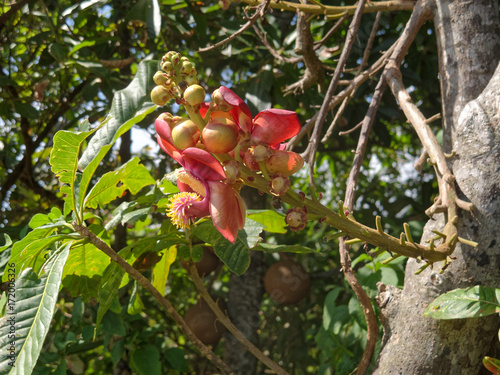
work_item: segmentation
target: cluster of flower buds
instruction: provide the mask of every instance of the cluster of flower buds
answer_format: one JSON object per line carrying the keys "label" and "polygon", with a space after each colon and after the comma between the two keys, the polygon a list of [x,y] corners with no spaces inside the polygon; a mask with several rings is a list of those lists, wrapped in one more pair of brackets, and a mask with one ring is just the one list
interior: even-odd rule
{"label": "cluster of flower buds", "polygon": [[[175,224],[183,228],[187,227],[195,218],[210,215],[217,229],[230,241],[235,242],[238,229],[242,228],[245,218],[245,208],[238,191],[242,184],[240,169],[245,167],[260,174],[267,182],[268,192],[277,198],[283,196],[290,187],[289,177],[303,167],[304,162],[301,156],[286,149],[285,141],[300,132],[301,125],[295,112],[278,109],[267,109],[253,117],[247,104],[231,90],[223,86],[213,92],[210,102],[204,103],[206,93],[195,78],[196,71],[190,62],[175,52],[168,52],[162,60],[162,72],[157,72],[154,77],[157,86],[151,95],[154,102],[162,106],[171,97],[175,97],[178,103],[184,105],[190,118],[185,118],[166,113],[159,116],[155,122],[158,143],[162,149],[183,166],[186,173],[178,176],[177,184],[182,193],[173,199],[169,214]],[[303,228],[302,224],[307,218],[295,212],[288,220],[291,229]],[[194,187],[202,185],[203,189]]]}
{"label": "cluster of flower buds", "polygon": [[[161,106],[165,105],[170,100],[175,98],[180,99],[182,87],[194,85],[198,83],[197,72],[194,65],[187,57],[183,57],[177,52],[170,51],[164,55],[161,61],[161,71],[157,71],[154,76],[153,79],[157,86],[151,91],[151,98],[154,103]],[[203,93],[203,97],[201,101],[205,98]]]}

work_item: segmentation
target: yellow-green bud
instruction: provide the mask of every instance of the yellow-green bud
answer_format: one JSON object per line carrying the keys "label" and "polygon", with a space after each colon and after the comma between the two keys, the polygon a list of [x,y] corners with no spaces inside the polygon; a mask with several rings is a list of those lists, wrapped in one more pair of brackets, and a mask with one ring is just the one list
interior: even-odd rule
{"label": "yellow-green bud", "polygon": [[206,93],[203,87],[199,85],[195,84],[194,85],[190,85],[184,92],[184,98],[189,105],[194,106],[201,104],[204,101]]}
{"label": "yellow-green bud", "polygon": [[156,86],[151,92],[151,98],[152,102],[160,106],[162,106],[166,104],[171,98],[172,100],[172,96],[168,89],[162,86]]}

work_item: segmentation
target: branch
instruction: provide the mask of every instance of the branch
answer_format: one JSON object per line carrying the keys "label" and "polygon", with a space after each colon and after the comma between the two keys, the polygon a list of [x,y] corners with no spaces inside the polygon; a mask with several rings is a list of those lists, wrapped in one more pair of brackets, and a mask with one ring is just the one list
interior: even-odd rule
{"label": "branch", "polygon": [[185,321],[170,303],[150,282],[147,278],[129,264],[104,242],[100,238],[95,235],[86,227],[78,225],[75,220],[72,224],[73,228],[83,237],[88,239],[91,243],[102,251],[122,268],[157,300],[177,323],[183,332],[202,354],[219,368],[224,374],[235,374],[213,351],[202,343],[193,333]]}
{"label": "branch", "polygon": [[189,267],[189,273],[198,290],[209,306],[216,315],[218,319],[239,342],[259,360],[279,375],[290,375],[267,356],[244,336],[242,332],[238,329],[222,311],[217,304],[212,298],[206,288],[204,287],[203,282],[199,276],[195,265],[192,262]]}
{"label": "branch", "polygon": [[226,44],[240,35],[253,25],[258,19],[264,16],[266,12],[270,2],[270,0],[265,0],[260,3],[254,4],[258,7],[255,13],[246,24],[245,24],[237,31],[233,34],[227,38],[213,45],[204,48],[200,48],[198,52],[206,52],[217,48],[221,46]]}
{"label": "branch", "polygon": [[[318,5],[297,3],[278,0],[272,0],[269,5],[270,8],[285,11],[299,12],[299,11],[310,14],[323,15],[329,18],[337,18],[346,14],[351,15],[355,13],[358,5],[348,6],[336,6]],[[364,9],[364,13],[369,13],[383,11],[412,10],[415,5],[415,1],[405,0],[394,1],[370,1]],[[251,6],[258,6],[262,1],[254,0],[243,0],[241,1]]]}

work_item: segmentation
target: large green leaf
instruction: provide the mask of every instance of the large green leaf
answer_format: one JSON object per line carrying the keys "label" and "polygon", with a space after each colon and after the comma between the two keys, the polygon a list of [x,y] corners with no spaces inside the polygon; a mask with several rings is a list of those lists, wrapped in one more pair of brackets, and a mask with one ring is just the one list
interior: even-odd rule
{"label": "large green leaf", "polygon": [[60,131],[55,134],[53,141],[54,143],[50,156],[50,162],[52,170],[63,184],[68,184],[69,188],[64,189],[64,192],[68,194],[69,202],[71,210],[76,211],[77,207],[77,198],[75,192],[75,182],[77,178],[78,162],[81,147],[86,138],[94,131],[78,132]]}
{"label": "large green leaf", "polygon": [[89,244],[85,244],[74,248],[70,252],[67,264],[64,271],[63,280],[63,284],[70,294],[76,297],[80,295],[87,300],[92,297],[96,297],[99,284],[106,268],[110,263],[109,257],[93,245]]}
{"label": "large green leaf", "polygon": [[139,158],[135,157],[115,171],[104,174],[94,186],[85,199],[84,207],[98,208],[97,206],[104,208],[106,204],[121,196],[128,189],[132,194],[136,194],[145,186],[154,184],[155,181],[144,166],[139,164]]}
{"label": "large green leaf", "polygon": [[154,81],[151,79],[158,68],[158,61],[154,60],[139,62],[135,77],[125,89],[116,92],[114,96],[109,114],[110,118],[104,126],[99,129],[89,143],[78,163],[81,170],[85,169],[94,161],[97,165],[92,165],[92,174],[99,163],[117,139],[134,125],[143,119],[148,114],[154,111],[157,106],[150,101],[150,92],[155,86]]}
{"label": "large green leaf", "polygon": [[474,287],[463,289],[456,289],[440,296],[430,303],[423,315],[438,319],[460,319],[486,316],[491,314],[500,313],[500,289],[482,286],[474,286]]}
{"label": "large green leaf", "polygon": [[272,210],[248,210],[247,216],[253,220],[265,225],[264,230],[271,233],[286,233],[287,231],[285,220],[284,216]]}
{"label": "large green leaf", "polygon": [[249,249],[255,246],[260,240],[259,234],[263,231],[264,225],[247,218],[244,229],[239,231],[235,244],[233,244],[221,235],[219,231],[215,228],[211,222],[207,221],[200,224],[193,231],[196,236],[206,242],[212,244],[215,253],[231,271],[239,275],[244,274],[250,263],[250,256]]}
{"label": "large green leaf", "polygon": [[[69,243],[52,257],[44,268],[45,273],[40,277],[30,268],[23,271],[16,280],[15,287],[15,310],[11,316],[10,311],[3,317],[0,332],[0,347],[3,354],[0,359],[0,374],[31,374],[36,363],[52,320],[61,282],[62,272],[68,256],[71,243]],[[11,353],[12,345],[14,349]],[[13,357],[8,356],[12,353]]]}
{"label": "large green leaf", "polygon": [[[16,264],[15,273],[16,277],[24,268],[30,267],[37,271],[45,261],[45,256],[51,245],[58,241],[69,238],[67,235],[59,234],[51,234],[55,231],[56,227],[46,228],[41,227],[32,231],[21,240],[13,244],[10,256],[9,263]],[[4,273],[2,280],[6,282],[7,275]]]}
{"label": "large green leaf", "polygon": [[287,252],[294,253],[311,253],[316,252],[312,249],[301,245],[280,245],[261,243],[253,248],[253,250],[257,250],[262,251],[269,253]]}

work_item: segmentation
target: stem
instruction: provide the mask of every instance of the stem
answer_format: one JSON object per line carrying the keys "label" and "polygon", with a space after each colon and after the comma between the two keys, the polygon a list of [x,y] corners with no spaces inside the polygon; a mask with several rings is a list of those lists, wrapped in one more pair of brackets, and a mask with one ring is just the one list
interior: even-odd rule
{"label": "stem", "polygon": [[102,251],[122,268],[157,300],[177,323],[183,332],[202,354],[213,363],[225,374],[234,374],[227,364],[222,361],[215,353],[198,339],[191,330],[185,321],[166,298],[153,286],[147,278],[129,264],[104,242],[86,227],[79,225],[75,222],[72,222],[73,227],[81,236],[89,239],[92,244]]}
{"label": "stem", "polygon": [[219,320],[239,342],[259,360],[278,374],[283,375],[289,375],[288,373],[268,357],[261,352],[257,347],[246,338],[221,310],[217,304],[212,298],[206,288],[204,287],[203,282],[199,276],[195,266],[192,262],[188,268],[192,279],[201,295],[215,314]]}

